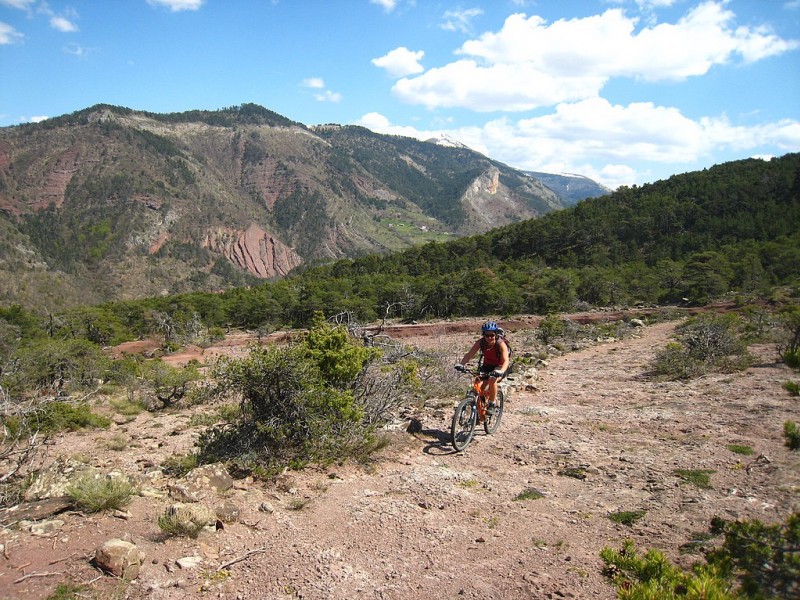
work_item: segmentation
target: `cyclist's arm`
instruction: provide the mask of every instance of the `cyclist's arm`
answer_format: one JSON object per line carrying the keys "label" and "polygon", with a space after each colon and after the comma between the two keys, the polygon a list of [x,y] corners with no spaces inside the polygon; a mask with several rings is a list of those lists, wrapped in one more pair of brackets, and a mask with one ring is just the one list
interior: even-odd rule
{"label": "cyclist's arm", "polygon": [[479,338],[473,345],[467,353],[463,357],[460,362],[461,365],[465,365],[476,355],[480,348],[481,342]]}
{"label": "cyclist's arm", "polygon": [[501,373],[505,373],[509,369],[510,365],[510,360],[507,343],[503,342],[500,342],[500,352],[502,363],[498,368]]}

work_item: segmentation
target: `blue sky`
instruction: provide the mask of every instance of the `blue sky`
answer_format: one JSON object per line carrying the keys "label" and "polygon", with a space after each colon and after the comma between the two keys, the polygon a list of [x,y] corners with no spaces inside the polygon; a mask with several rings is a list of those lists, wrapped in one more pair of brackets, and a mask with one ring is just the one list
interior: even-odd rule
{"label": "blue sky", "polygon": [[253,102],[307,125],[330,123],[363,125],[378,132],[429,138],[442,132],[497,160],[520,169],[584,174],[611,187],[645,183],[739,158],[775,156],[800,151],[800,0],[69,0],[0,0],[0,127],[36,121],[104,103],[157,113],[219,108]]}

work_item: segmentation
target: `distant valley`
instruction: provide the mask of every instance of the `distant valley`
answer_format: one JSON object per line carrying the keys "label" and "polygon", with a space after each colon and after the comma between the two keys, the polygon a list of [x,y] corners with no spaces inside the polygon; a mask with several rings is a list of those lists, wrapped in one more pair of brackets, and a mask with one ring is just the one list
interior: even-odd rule
{"label": "distant valley", "polygon": [[103,104],[40,123],[0,129],[0,275],[0,301],[48,307],[203,290],[218,290],[283,276],[298,266],[333,259],[399,250],[432,240],[443,241],[540,216],[610,191],[586,178],[519,171],[446,139],[423,141],[403,137],[380,135],[360,127],[333,125],[307,127],[257,105],[247,104],[217,111],[153,114]]}

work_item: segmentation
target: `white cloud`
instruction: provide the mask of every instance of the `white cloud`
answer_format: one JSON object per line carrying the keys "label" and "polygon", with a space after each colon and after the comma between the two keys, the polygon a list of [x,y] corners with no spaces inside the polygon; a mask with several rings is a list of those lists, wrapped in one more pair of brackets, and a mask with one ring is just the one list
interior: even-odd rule
{"label": "white cloud", "polygon": [[46,120],[50,118],[47,116],[33,116],[28,119],[28,120],[33,123],[38,123]]}
{"label": "white cloud", "polygon": [[778,122],[749,127],[733,125],[725,115],[692,120],[673,107],[657,106],[650,102],[615,105],[599,97],[572,103],[561,103],[550,114],[514,121],[505,116],[476,126],[427,131],[394,125],[383,115],[374,112],[363,116],[357,123],[377,132],[426,139],[443,132],[477,151],[512,166],[525,170],[580,173],[611,187],[651,180],[651,170],[666,166],[673,172],[676,165],[692,165],[723,151],[757,152],[766,145],[772,145],[788,152],[800,150],[800,122],[787,119]]}
{"label": "white cloud", "polygon": [[0,0],[0,5],[7,6],[11,8],[21,9],[23,10],[28,9],[38,0]]}
{"label": "white cloud", "polygon": [[325,90],[321,92],[314,95],[317,100],[321,102],[338,102],[342,100],[342,95],[337,92],[333,92],[329,90]]}
{"label": "white cloud", "polygon": [[95,49],[78,45],[73,43],[68,45],[63,48],[63,51],[68,54],[75,56],[79,58],[87,58]]}
{"label": "white cloud", "polygon": [[446,11],[443,16],[444,22],[439,26],[444,30],[460,32],[467,34],[471,33],[471,21],[485,12],[477,7],[472,9],[453,11]]}
{"label": "white cloud", "polygon": [[172,12],[177,12],[185,10],[198,10],[204,4],[205,0],[147,0],[147,3],[154,7],[163,7],[167,8]]}
{"label": "white cloud", "polygon": [[381,6],[388,12],[393,11],[398,4],[400,0],[370,0],[371,4],[376,4]]}
{"label": "white cloud", "polygon": [[326,87],[324,80],[318,77],[311,77],[303,80],[302,84],[303,86],[313,90],[319,90],[314,95],[315,99],[321,102],[339,102],[342,98],[342,94],[325,89]]}
{"label": "white cloud", "polygon": [[417,129],[412,126],[407,126],[393,125],[388,118],[381,114],[376,112],[372,112],[364,115],[353,124],[360,125],[378,133],[402,136],[425,140],[435,136],[440,131],[425,131]]}
{"label": "white cloud", "polygon": [[405,47],[399,47],[378,58],[372,59],[372,64],[378,67],[383,68],[393,77],[402,77],[413,74],[425,71],[420,62],[424,55],[424,51],[412,51]]}
{"label": "white cloud", "polygon": [[6,45],[23,41],[24,35],[20,33],[13,27],[4,22],[0,21],[0,45]]}
{"label": "white cloud", "polygon": [[80,29],[71,21],[64,17],[56,16],[50,17],[50,25],[55,29],[62,32],[76,32]]}
{"label": "white cloud", "polygon": [[547,23],[542,17],[515,14],[508,17],[500,31],[487,33],[466,42],[456,52],[464,58],[427,71],[416,77],[404,77],[395,84],[393,91],[402,101],[429,107],[462,107],[480,111],[519,111],[597,96],[608,80],[614,77],[628,77],[651,81],[680,80],[705,74],[715,65],[726,64],[739,57],[746,62],[752,62],[800,47],[799,40],[784,40],[764,28],[734,27],[734,13],[725,9],[725,2],[712,0],[699,5],[674,24],[663,23],[637,30],[638,20],[627,16],[621,9],[611,9],[599,15]]}

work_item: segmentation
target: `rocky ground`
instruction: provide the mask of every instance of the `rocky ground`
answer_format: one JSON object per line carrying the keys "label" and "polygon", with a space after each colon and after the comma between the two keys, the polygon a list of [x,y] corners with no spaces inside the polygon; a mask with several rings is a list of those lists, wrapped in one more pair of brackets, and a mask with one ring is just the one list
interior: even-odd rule
{"label": "rocky ground", "polygon": [[[156,519],[180,489],[157,469],[167,458],[189,452],[202,427],[190,425],[191,411],[143,413],[104,432],[61,435],[40,458],[42,465],[61,458],[138,476],[143,489],[124,513],[87,515],[68,511],[37,519],[38,528],[21,522],[22,512],[5,512],[0,533],[0,597],[11,599],[47,598],[59,583],[69,581],[90,586],[80,597],[147,599],[209,598],[258,599],[576,598],[613,599],[616,592],[601,574],[600,550],[630,537],[641,549],[658,548],[685,567],[700,558],[679,553],[680,546],[707,529],[712,516],[779,522],[800,505],[800,455],[785,448],[782,427],[786,420],[800,421],[800,402],[781,387],[796,375],[779,362],[773,345],[755,346],[756,364],[742,373],[705,376],[686,383],[656,381],[646,375],[652,355],[667,343],[675,322],[646,326],[628,339],[603,342],[550,360],[533,386],[512,392],[499,430],[492,437],[479,432],[465,452],[455,453],[447,440],[453,399],[422,414],[422,431],[413,435],[399,429],[392,433],[392,442],[371,465],[349,465],[287,473],[271,484],[236,479],[227,491],[201,494],[200,501],[213,508],[228,507],[229,518],[194,539],[164,536]],[[137,578],[128,583],[99,572],[92,560],[99,545],[112,538],[128,539],[145,555]],[[456,361],[471,340],[471,333],[428,327],[403,341],[446,349]],[[708,470],[711,487],[700,488],[678,477],[677,470]],[[620,511],[644,511],[644,517],[632,525],[617,524],[607,517]],[[749,457],[729,450],[732,443],[754,449]],[[534,490],[542,495],[537,500],[520,497]]]}

